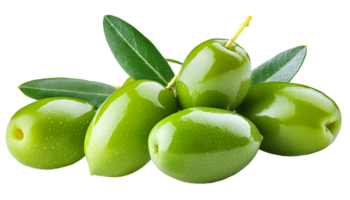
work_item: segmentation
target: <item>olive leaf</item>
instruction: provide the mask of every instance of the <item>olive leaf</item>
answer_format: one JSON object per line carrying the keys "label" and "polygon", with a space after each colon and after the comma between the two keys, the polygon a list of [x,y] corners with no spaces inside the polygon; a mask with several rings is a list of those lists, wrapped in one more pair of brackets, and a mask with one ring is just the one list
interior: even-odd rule
{"label": "olive leaf", "polygon": [[87,101],[94,105],[98,108],[116,89],[115,87],[105,84],[97,82],[89,81],[80,79],[66,78],[48,78],[42,79],[34,80],[24,83],[17,87],[27,96],[34,99],[38,100],[51,97],[70,97],[82,99]]}
{"label": "olive leaf", "polygon": [[136,29],[128,23],[117,17],[109,15],[105,15],[103,21],[104,31],[107,42],[114,56],[120,65],[129,76],[134,80],[145,79],[156,81],[163,85],[167,85],[175,75],[168,63],[152,43]]}
{"label": "olive leaf", "polygon": [[277,55],[259,66],[252,71],[252,80],[251,85],[254,85],[265,82],[290,82],[299,70],[303,63],[307,53],[307,46],[299,46],[294,48],[293,48],[283,52]]}

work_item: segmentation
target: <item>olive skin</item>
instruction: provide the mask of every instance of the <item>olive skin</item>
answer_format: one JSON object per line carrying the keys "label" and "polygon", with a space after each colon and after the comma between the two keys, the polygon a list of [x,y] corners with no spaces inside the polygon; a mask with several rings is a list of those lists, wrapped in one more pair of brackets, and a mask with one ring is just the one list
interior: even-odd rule
{"label": "olive skin", "polygon": [[290,83],[284,83],[273,82],[258,84],[251,87],[245,100],[237,110],[237,112],[248,118],[257,126],[264,138],[261,146],[261,150],[277,155],[294,156],[310,154],[322,150],[331,144],[337,136],[340,130],[342,117],[339,109],[335,102],[323,93],[310,87],[302,85]]}
{"label": "olive skin", "polygon": [[174,178],[185,182],[194,183],[208,183],[218,181],[229,177],[237,173],[249,164],[258,151],[263,138],[254,124],[242,116],[233,112],[225,110],[213,108],[198,107],[186,109],[172,115],[162,120],[153,128],[149,137],[149,151],[153,162],[164,173]]}
{"label": "olive skin", "polygon": [[99,109],[96,115],[92,121],[87,132],[85,142],[85,152],[91,175],[97,175],[111,177],[117,177],[126,175],[135,172],[149,162],[150,158],[147,145],[149,133],[155,124],[165,117],[178,111],[178,105],[173,94],[157,82],[145,80],[136,80],[122,87],[113,93],[104,103]]}
{"label": "olive skin", "polygon": [[246,51],[236,43],[233,43],[230,50],[224,47],[228,40],[224,39],[212,39],[202,43],[193,49],[187,57],[179,73],[176,88],[180,106],[183,109],[194,107],[211,107],[224,109],[232,111],[238,107],[245,97],[249,89],[251,81],[251,64],[250,59]]}
{"label": "olive skin", "polygon": [[27,166],[40,169],[53,169],[67,166],[76,162],[84,157],[84,140],[87,129],[96,112],[95,107],[89,103],[83,100],[73,98],[61,97],[54,97],[37,101],[24,107],[15,113],[8,125],[6,133],[6,140],[9,151],[19,162]]}

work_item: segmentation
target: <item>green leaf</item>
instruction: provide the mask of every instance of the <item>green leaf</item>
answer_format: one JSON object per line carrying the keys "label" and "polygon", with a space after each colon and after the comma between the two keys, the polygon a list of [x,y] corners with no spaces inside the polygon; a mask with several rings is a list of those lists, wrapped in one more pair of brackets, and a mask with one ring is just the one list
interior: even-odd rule
{"label": "green leaf", "polygon": [[252,71],[252,80],[251,85],[253,85],[265,82],[290,82],[299,70],[303,63],[307,53],[307,46],[299,46],[294,48],[293,48],[283,52],[277,55],[259,66]]}
{"label": "green leaf", "polygon": [[82,99],[87,101],[94,105],[98,108],[116,89],[115,87],[106,84],[84,80],[79,79],[65,78],[48,78],[44,79],[33,80],[22,84],[18,87],[25,95],[31,98],[38,100],[51,97],[70,97]]}
{"label": "green leaf", "polygon": [[104,31],[107,42],[116,59],[120,65],[132,79],[136,80],[143,79],[154,80],[165,86],[169,83],[174,76],[174,73],[168,63],[152,43],[136,29],[128,23],[117,17],[109,15],[105,15],[103,21]]}

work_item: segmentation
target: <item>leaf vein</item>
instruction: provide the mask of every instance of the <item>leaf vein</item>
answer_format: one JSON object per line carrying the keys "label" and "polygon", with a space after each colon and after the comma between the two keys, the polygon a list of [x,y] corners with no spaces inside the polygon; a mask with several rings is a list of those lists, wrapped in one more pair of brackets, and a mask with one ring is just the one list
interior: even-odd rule
{"label": "leaf vein", "polygon": [[20,86],[20,88],[24,88],[36,90],[40,90],[41,93],[43,90],[46,91],[64,92],[73,93],[86,94],[96,96],[107,96],[107,97],[111,95],[100,93],[92,93],[77,91],[69,90],[65,90],[51,89],[37,88],[25,86]]}
{"label": "leaf vein", "polygon": [[[266,82],[270,80],[272,78],[279,72],[283,69],[285,68],[283,67],[282,67],[271,76],[267,79],[264,81]],[[294,55],[293,58],[297,57],[304,49],[304,48],[301,50],[296,54],[295,53],[295,57]],[[293,59],[291,59],[283,66],[287,66],[291,61],[292,63]]]}
{"label": "leaf vein", "polygon": [[133,47],[125,38],[117,29],[107,17],[106,15],[105,17],[110,24],[114,29],[120,36],[128,45],[145,63],[154,71],[154,73],[158,75],[165,84],[168,84],[168,82],[159,74],[157,70],[155,70],[153,66],[149,63],[148,62],[144,57],[143,59],[143,56],[134,48]]}

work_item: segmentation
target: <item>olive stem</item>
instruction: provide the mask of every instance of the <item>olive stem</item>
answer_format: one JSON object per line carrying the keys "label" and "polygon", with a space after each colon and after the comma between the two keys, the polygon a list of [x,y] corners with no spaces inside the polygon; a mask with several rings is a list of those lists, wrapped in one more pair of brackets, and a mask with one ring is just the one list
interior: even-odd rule
{"label": "olive stem", "polygon": [[175,63],[176,64],[182,65],[184,64],[180,62],[172,59],[166,59],[167,62]]}
{"label": "olive stem", "polygon": [[250,16],[249,15],[243,23],[238,30],[231,38],[227,43],[225,46],[228,50],[229,48],[230,50],[231,46],[238,37],[240,34],[244,29],[244,28],[249,26],[250,20],[253,18]]}
{"label": "olive stem", "polygon": [[174,85],[177,80],[177,75],[173,77],[173,78],[166,87],[167,89],[171,89]]}

